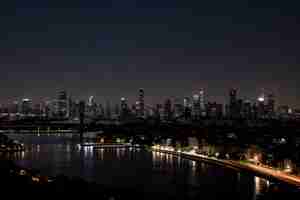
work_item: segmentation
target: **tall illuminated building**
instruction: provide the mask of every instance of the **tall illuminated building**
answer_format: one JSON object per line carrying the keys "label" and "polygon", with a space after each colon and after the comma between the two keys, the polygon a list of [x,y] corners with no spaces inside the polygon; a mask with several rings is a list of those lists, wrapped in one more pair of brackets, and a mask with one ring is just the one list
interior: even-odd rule
{"label": "tall illuminated building", "polygon": [[204,89],[201,89],[199,93],[200,109],[200,114],[202,117],[206,116],[206,112],[205,101],[205,96]]}
{"label": "tall illuminated building", "polygon": [[194,94],[193,97],[193,109],[192,111],[193,115],[193,119],[195,120],[199,120],[201,116],[201,112],[200,101],[200,95],[198,94]]}
{"label": "tall illuminated building", "polygon": [[257,108],[258,118],[260,118],[260,119],[265,117],[265,97],[263,93],[262,95],[260,95],[257,99]]}

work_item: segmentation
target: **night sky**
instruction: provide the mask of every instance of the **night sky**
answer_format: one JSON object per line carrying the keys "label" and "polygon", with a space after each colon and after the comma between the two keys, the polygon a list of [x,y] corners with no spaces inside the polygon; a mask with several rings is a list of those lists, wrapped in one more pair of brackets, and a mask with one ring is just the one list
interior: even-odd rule
{"label": "night sky", "polygon": [[253,99],[258,96],[262,87],[267,91],[273,91],[277,98],[278,104],[288,104],[299,107],[300,89],[300,17],[299,6],[295,3],[287,1],[249,0],[211,0],[207,1],[193,0],[68,0],[8,0],[0,3],[0,80],[1,88],[0,99],[2,103],[25,97],[29,97],[37,101],[45,97],[54,98],[59,90],[65,89],[75,97],[87,99],[89,95],[94,95],[99,103],[109,99],[116,103],[121,96],[129,97],[129,102],[135,101],[140,87],[144,88],[146,100],[148,104],[163,102],[166,97],[179,97],[190,96],[201,88],[205,89],[208,100],[215,100],[223,104],[228,98],[228,90],[232,87],[238,88],[240,97]]}

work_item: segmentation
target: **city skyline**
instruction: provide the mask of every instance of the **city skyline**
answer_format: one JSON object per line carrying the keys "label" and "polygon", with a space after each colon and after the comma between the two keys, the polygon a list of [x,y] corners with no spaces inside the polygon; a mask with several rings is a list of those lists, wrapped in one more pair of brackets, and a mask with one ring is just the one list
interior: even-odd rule
{"label": "city skyline", "polygon": [[210,95],[209,91],[205,88],[200,88],[189,93],[184,93],[187,95],[170,95],[166,94],[163,96],[154,96],[148,95],[148,91],[143,88],[136,88],[135,95],[133,92],[131,96],[114,95],[113,97],[106,96],[97,96],[95,92],[85,96],[80,96],[76,95],[70,91],[65,89],[57,90],[52,95],[44,96],[45,97],[40,96],[37,98],[31,96],[27,96],[12,98],[7,98],[5,102],[0,102],[1,105],[6,105],[11,104],[14,102],[20,102],[25,99],[30,99],[34,103],[41,103],[58,99],[57,93],[65,91],[68,98],[72,98],[74,100],[80,101],[82,100],[88,103],[91,98],[98,103],[105,104],[105,102],[109,101],[114,104],[119,104],[122,98],[126,98],[126,101],[130,104],[136,104],[140,99],[140,90],[143,90],[143,100],[145,96],[145,101],[146,105],[150,105],[163,104],[166,99],[170,99],[175,102],[181,100],[183,105],[185,97],[193,98],[194,95],[202,95],[206,102],[215,102],[220,103],[225,105],[230,103],[230,91],[233,89],[237,91],[237,98],[245,101],[249,101],[253,103],[259,102],[262,97],[266,100],[269,94],[273,94],[276,99],[276,106],[287,105],[294,108],[299,108],[298,106],[294,106],[290,104],[284,104],[279,101],[280,97],[277,96],[274,92],[270,90],[264,89],[266,88],[256,89],[254,96],[245,96],[243,91],[238,88],[228,88],[225,92],[224,96],[217,96],[217,98]]}

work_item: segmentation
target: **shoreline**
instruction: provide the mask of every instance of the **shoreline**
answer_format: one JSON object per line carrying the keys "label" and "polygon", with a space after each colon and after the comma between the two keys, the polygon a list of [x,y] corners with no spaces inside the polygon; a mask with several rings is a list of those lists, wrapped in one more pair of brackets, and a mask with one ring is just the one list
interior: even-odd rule
{"label": "shoreline", "polygon": [[[216,165],[221,166],[226,168],[230,168],[238,171],[250,173],[266,179],[272,181],[280,182],[297,188],[299,190],[300,190],[300,177],[296,177],[291,175],[281,173],[271,169],[263,169],[269,171],[261,171],[262,167],[255,166],[251,164],[241,164],[240,162],[231,160],[223,160],[215,158],[213,158],[199,154],[183,152],[181,152],[166,150],[151,147],[150,151],[169,154],[179,157],[182,157],[190,160],[197,161],[202,161],[207,163]],[[274,176],[274,174],[276,175],[278,176]]]}

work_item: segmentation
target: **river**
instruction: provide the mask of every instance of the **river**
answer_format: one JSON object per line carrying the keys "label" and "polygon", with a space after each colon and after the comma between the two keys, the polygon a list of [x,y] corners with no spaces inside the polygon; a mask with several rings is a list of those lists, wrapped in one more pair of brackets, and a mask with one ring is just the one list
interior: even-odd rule
{"label": "river", "polygon": [[18,165],[28,168],[32,168],[39,169],[42,175],[54,176],[62,174],[72,177],[81,177],[88,181],[92,181],[109,186],[132,189],[143,195],[142,199],[156,200],[177,199],[240,199],[247,200],[264,199],[264,195],[268,192],[270,182],[264,179],[245,173],[234,171],[234,170],[199,162],[178,158],[171,155],[165,154],[139,149],[106,149],[78,148],[78,138],[72,138],[71,135],[39,135],[29,134],[25,135],[9,134],[10,138],[16,139],[25,143],[26,151],[22,153],[15,153],[8,156],[10,159],[14,159]]}

